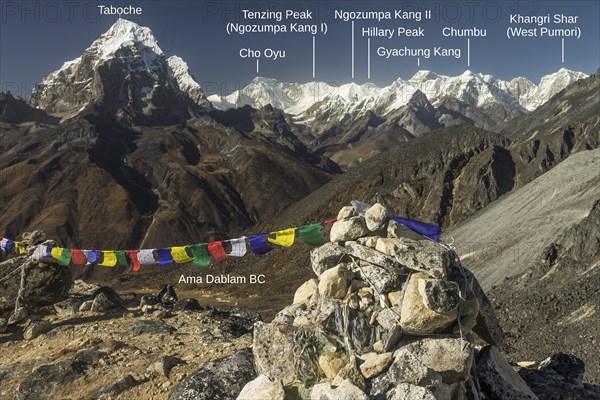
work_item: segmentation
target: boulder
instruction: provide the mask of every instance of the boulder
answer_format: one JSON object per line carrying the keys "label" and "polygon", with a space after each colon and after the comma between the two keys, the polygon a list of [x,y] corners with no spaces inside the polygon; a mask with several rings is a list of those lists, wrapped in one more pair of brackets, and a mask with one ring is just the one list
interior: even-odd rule
{"label": "boulder", "polygon": [[398,272],[386,270],[376,265],[374,265],[364,261],[360,261],[356,270],[360,278],[371,285],[379,294],[385,294],[400,288],[402,284],[402,277]]}
{"label": "boulder", "polygon": [[365,222],[364,218],[356,216],[358,217],[352,217],[348,219],[340,220],[336,221],[333,225],[330,232],[330,242],[338,242],[351,241],[370,234]]}
{"label": "boulder", "polygon": [[366,262],[383,268],[388,271],[392,271],[405,274],[410,272],[404,268],[402,264],[393,257],[389,256],[369,247],[364,246],[356,242],[347,242],[345,245],[346,252],[350,255],[360,260],[366,261]]}
{"label": "boulder", "polygon": [[402,383],[393,389],[393,394],[390,398],[390,400],[440,400],[440,398],[435,396],[429,389],[422,387],[406,383]]}
{"label": "boulder", "polygon": [[93,297],[93,301],[91,306],[90,311],[102,313],[120,309],[124,309],[124,303],[120,296],[111,288],[106,286],[98,289],[94,292]]}
{"label": "boulder", "polygon": [[491,398],[497,398],[505,400],[517,400],[538,399],[519,375],[504,358],[495,346],[487,346],[480,351],[476,369],[478,378],[484,392]]}
{"label": "boulder", "polygon": [[453,311],[442,313],[437,312],[427,307],[427,302],[421,295],[419,288],[419,282],[423,279],[429,279],[428,275],[424,273],[416,273],[411,276],[406,288],[402,304],[400,323],[402,328],[407,332],[414,334],[431,334],[440,332],[452,325],[458,316],[457,312]]}
{"label": "boulder", "polygon": [[31,340],[41,335],[46,333],[51,330],[52,326],[51,322],[40,320],[42,321],[35,321],[30,324],[25,331],[23,336],[25,340]]}
{"label": "boulder", "polygon": [[169,395],[167,400],[219,400],[234,399],[240,394],[246,383],[254,379],[256,376],[254,369],[252,350],[248,349],[244,349],[238,351],[227,357],[212,361],[208,363],[176,385]]}
{"label": "boulder", "polygon": [[104,385],[98,388],[91,393],[90,392],[90,397],[94,399],[98,399],[102,398],[107,395],[115,396],[137,385],[139,383],[132,377],[133,376],[129,374],[117,380],[106,385]]}
{"label": "boulder", "polygon": [[341,299],[346,295],[349,285],[351,282],[351,276],[345,264],[340,264],[337,266],[327,270],[320,275],[318,285],[319,295],[335,299]]}
{"label": "boulder", "polygon": [[173,311],[177,312],[182,311],[199,311],[203,309],[203,308],[197,300],[193,298],[187,298],[176,302],[173,306]]}
{"label": "boulder", "polygon": [[300,286],[296,291],[294,295],[293,304],[309,304],[312,297],[317,287],[317,280],[313,278],[307,281]]}
{"label": "boulder", "polygon": [[376,203],[366,211],[365,216],[364,216],[367,228],[371,231],[376,231],[384,227],[392,215],[392,214],[389,210],[379,203]]}
{"label": "boulder", "polygon": [[270,381],[266,376],[261,375],[256,378],[245,385],[236,400],[255,400],[259,399],[270,400],[285,400],[285,393],[283,385],[279,381],[275,382]]}
{"label": "boulder", "polygon": [[462,380],[466,380],[469,374],[474,357],[473,346],[470,342],[459,338],[427,338],[416,341],[402,347],[412,353],[424,366],[435,371],[440,374],[444,383],[453,383]]}
{"label": "boulder", "polygon": [[[31,308],[37,308],[43,306],[51,305],[66,298],[72,283],[72,277],[70,268],[51,263],[44,264],[33,261],[29,256],[18,256],[2,262],[0,262],[0,275],[5,276],[24,265],[25,269],[25,283],[22,295],[22,305]],[[20,272],[17,272],[0,285],[0,312],[10,310],[14,308],[17,295],[19,291],[21,279]]]}
{"label": "boulder", "polygon": [[325,271],[339,264],[342,258],[347,253],[344,247],[337,243],[325,243],[325,244],[310,251],[311,266],[316,275],[319,276]]}
{"label": "boulder", "polygon": [[441,374],[428,367],[407,347],[402,347],[396,351],[388,372],[390,382],[403,383],[408,383],[421,386],[433,387],[443,382]]}
{"label": "boulder", "polygon": [[[385,244],[386,255],[393,257],[395,261],[405,267],[415,271],[421,271],[433,278],[442,279],[448,279],[453,270],[459,265],[458,259],[454,251],[429,240],[414,240],[406,238],[391,239],[396,241],[391,247],[388,240],[381,239],[377,241],[380,249]],[[382,244],[379,245],[380,240]]]}
{"label": "boulder", "polygon": [[157,296],[158,299],[160,303],[164,305],[171,306],[178,302],[178,297],[175,290],[173,286],[167,285],[161,290]]}
{"label": "boulder", "polygon": [[391,352],[380,354],[373,352],[364,354],[360,357],[364,362],[359,366],[360,370],[364,377],[369,379],[374,377],[380,374],[386,370],[391,363],[393,359],[393,355]]}
{"label": "boulder", "polygon": [[367,395],[359,388],[354,385],[350,380],[346,379],[339,384],[336,388],[332,387],[329,383],[323,383],[315,385],[312,389],[310,399],[311,400],[368,400]]}
{"label": "boulder", "polygon": [[47,400],[54,399],[56,391],[61,385],[72,382],[80,377],[84,374],[84,364],[70,360],[54,363],[56,364],[43,365],[37,368],[23,380],[13,394],[12,400],[27,400],[31,399],[42,400]]}
{"label": "boulder", "polygon": [[505,334],[496,316],[493,306],[485,294],[478,281],[472,273],[468,270],[463,268],[463,273],[471,283],[470,285],[472,295],[478,300],[478,305],[477,322],[473,329],[474,332],[488,343],[492,344],[500,348],[504,345],[505,339]]}

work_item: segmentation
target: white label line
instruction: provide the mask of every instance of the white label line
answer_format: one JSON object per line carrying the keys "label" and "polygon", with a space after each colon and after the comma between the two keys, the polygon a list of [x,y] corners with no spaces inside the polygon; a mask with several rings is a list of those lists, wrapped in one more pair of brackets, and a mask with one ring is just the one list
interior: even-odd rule
{"label": "white label line", "polygon": [[315,67],[316,61],[315,63],[316,58],[315,45],[315,36],[313,36],[312,39],[312,58],[313,56],[312,63],[312,77],[315,78]]}
{"label": "white label line", "polygon": [[351,22],[352,26],[352,30],[351,34],[352,36],[351,41],[352,45],[351,55],[352,61],[351,59],[352,66],[351,64],[352,72],[352,78],[356,77],[355,76],[355,64],[354,66],[355,60],[355,45],[354,30],[355,28],[354,21]]}
{"label": "white label line", "polygon": [[368,70],[368,79],[372,78],[371,77],[371,42],[369,37],[368,40],[368,61],[367,59],[368,66],[367,64]]}
{"label": "white label line", "polygon": [[418,57],[417,60],[418,66],[420,66],[420,57]]}
{"label": "white label line", "polygon": [[259,71],[259,59],[257,59],[256,62],[256,72],[258,75]]}
{"label": "white label line", "polygon": [[562,51],[562,55],[561,57],[563,65],[565,61],[565,53],[564,38],[561,39],[562,45],[561,43]]}
{"label": "white label line", "polygon": [[467,41],[467,66],[470,66],[470,38],[468,38]]}

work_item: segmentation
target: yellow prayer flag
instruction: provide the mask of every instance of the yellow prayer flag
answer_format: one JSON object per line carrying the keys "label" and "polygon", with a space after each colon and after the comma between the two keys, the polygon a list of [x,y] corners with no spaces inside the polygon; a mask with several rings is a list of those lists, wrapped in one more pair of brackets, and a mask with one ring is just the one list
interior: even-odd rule
{"label": "yellow prayer flag", "polygon": [[113,251],[102,251],[103,256],[103,260],[102,263],[99,263],[100,266],[112,267],[116,266],[117,262],[117,257],[115,252]]}
{"label": "yellow prayer flag", "polygon": [[173,258],[174,261],[179,264],[183,263],[187,263],[193,261],[193,257],[191,257],[187,254],[186,250],[186,246],[180,246],[178,247],[172,247],[171,250],[171,254]]}
{"label": "yellow prayer flag", "polygon": [[15,242],[15,246],[18,254],[24,254],[25,252],[25,246],[20,242]]}
{"label": "yellow prayer flag", "polygon": [[275,238],[267,238],[270,243],[281,246],[286,247],[290,247],[294,242],[296,228],[290,228],[276,232],[272,232],[272,234],[275,234]]}
{"label": "yellow prayer flag", "polygon": [[51,256],[56,260],[60,260],[61,257],[64,249],[59,247],[52,247],[51,252]]}

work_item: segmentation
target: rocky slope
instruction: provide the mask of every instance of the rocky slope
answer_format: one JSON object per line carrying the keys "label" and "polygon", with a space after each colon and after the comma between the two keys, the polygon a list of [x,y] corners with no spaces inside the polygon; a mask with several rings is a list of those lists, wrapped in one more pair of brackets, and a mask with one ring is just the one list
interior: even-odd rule
{"label": "rocky slope", "polygon": [[600,263],[599,205],[600,193],[600,149],[576,153],[539,178],[494,203],[464,223],[446,234],[457,242],[462,260],[476,275],[488,291],[501,319],[509,334],[509,356],[515,359],[537,359],[547,352],[560,350],[572,353],[585,360],[591,382],[600,383],[600,365],[596,357],[598,322],[600,284],[598,270]]}

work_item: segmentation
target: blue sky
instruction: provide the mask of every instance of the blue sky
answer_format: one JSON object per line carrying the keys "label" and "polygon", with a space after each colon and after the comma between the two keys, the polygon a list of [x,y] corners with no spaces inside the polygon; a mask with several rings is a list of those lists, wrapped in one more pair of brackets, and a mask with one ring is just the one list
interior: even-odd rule
{"label": "blue sky", "polygon": [[[140,5],[143,10],[142,15],[129,18],[152,29],[166,55],[180,55],[188,64],[192,72],[208,93],[228,92],[247,83],[257,75],[255,59],[240,59],[239,52],[241,48],[286,50],[286,59],[275,61],[261,59],[259,75],[293,82],[323,81],[335,84],[372,82],[381,86],[387,85],[399,77],[407,79],[421,68],[448,75],[459,75],[467,69],[493,75],[504,80],[523,75],[537,83],[542,76],[564,67],[593,74],[600,65],[600,1],[452,1],[448,2],[412,1],[283,1],[226,2],[216,1],[115,1],[111,2],[71,1],[0,1],[0,88],[27,97],[34,84],[69,60],[75,58],[114,22],[116,16],[99,16],[97,5]],[[300,23],[327,23],[328,33],[315,35],[315,76],[313,80],[312,53],[313,35],[307,33],[227,35],[226,28],[228,22],[245,22],[240,15],[243,9],[266,11],[311,10],[314,18]],[[563,63],[561,38],[506,38],[510,15],[518,12],[524,15],[552,15],[560,13],[579,17],[576,24],[551,24],[551,28],[580,27],[581,38],[565,38],[565,59]],[[350,11],[432,10],[432,20],[418,22],[414,21],[355,22],[354,78],[352,78],[352,46],[351,23],[332,19],[335,9]],[[432,48],[438,46],[461,49],[462,58],[421,58],[419,67],[415,57],[385,59],[376,55],[377,47],[405,48]],[[424,29],[425,38],[371,38],[371,80],[367,76],[367,39],[360,35],[362,28],[372,26],[393,29],[400,27]],[[466,28],[486,28],[487,38],[471,38],[471,65],[467,66],[467,38],[444,38],[441,33],[443,27]]]}

